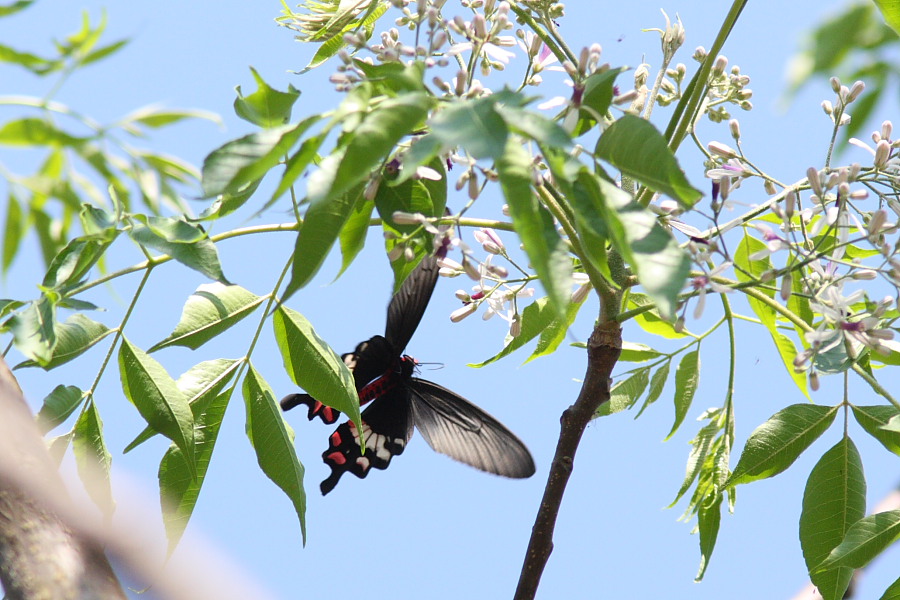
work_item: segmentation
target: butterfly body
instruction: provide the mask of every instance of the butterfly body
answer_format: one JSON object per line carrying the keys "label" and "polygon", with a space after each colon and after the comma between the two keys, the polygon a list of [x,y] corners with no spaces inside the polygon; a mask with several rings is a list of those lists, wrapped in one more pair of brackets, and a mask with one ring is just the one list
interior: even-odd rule
{"label": "butterfly body", "polygon": [[[366,477],[372,468],[386,469],[393,457],[402,454],[416,427],[433,449],[481,470],[508,477],[527,478],[535,472],[533,459],[524,444],[500,422],[457,394],[435,383],[415,377],[416,360],[403,353],[424,312],[437,279],[437,266],[434,257],[427,257],[409,276],[389,304],[385,335],[373,337],[357,346],[354,352],[343,355],[342,359],[353,374],[361,405],[368,405],[361,415],[362,427],[358,429],[351,421],[342,422],[329,438],[329,448],[322,453],[323,461],[331,468],[331,475],[319,485],[323,494],[330,492],[344,473],[349,472],[360,478]],[[284,411],[303,403],[308,406],[310,421],[317,416],[327,423],[334,423],[340,413],[306,394],[290,394],[280,402]],[[360,448],[360,441],[364,442],[365,452]]]}

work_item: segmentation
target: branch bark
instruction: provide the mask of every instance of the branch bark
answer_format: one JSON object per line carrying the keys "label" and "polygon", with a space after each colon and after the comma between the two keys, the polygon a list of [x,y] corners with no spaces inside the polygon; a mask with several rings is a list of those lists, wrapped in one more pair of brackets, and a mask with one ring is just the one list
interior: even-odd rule
{"label": "branch bark", "polygon": [[57,600],[100,599],[125,600],[125,595],[101,547],[75,533],[22,483],[37,479],[42,482],[43,491],[65,499],[66,492],[16,380],[4,361],[0,358],[0,413],[3,423],[0,439],[0,455],[3,459],[0,471],[0,579],[9,600]]}
{"label": "branch bark", "polygon": [[561,417],[561,431],[542,500],[536,517],[515,596],[515,600],[530,600],[534,598],[543,572],[553,548],[553,532],[567,483],[574,465],[574,457],[586,426],[591,421],[599,407],[610,398],[609,380],[621,352],[621,329],[616,322],[609,321],[597,324],[587,344],[588,363],[586,374],[579,395],[574,404],[565,410]]}

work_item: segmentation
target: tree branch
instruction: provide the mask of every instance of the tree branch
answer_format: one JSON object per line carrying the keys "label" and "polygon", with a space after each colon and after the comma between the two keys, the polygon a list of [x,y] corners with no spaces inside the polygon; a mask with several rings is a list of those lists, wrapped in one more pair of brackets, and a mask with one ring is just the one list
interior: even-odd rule
{"label": "tree branch", "polygon": [[64,600],[95,599],[125,600],[125,595],[101,547],[92,540],[87,540],[70,529],[45,505],[23,490],[20,482],[29,477],[40,477],[47,491],[58,498],[66,498],[66,493],[16,381],[5,362],[0,359],[0,413],[5,424],[0,448],[7,469],[0,469],[0,579],[9,600],[27,600],[49,598]]}
{"label": "tree branch", "polygon": [[567,483],[573,468],[575,454],[586,426],[591,421],[599,407],[610,398],[609,380],[621,352],[621,329],[615,321],[597,323],[587,345],[588,361],[586,374],[580,393],[574,404],[565,410],[561,417],[561,431],[542,500],[536,517],[514,600],[531,600],[535,596],[542,574],[553,548],[553,532]]}

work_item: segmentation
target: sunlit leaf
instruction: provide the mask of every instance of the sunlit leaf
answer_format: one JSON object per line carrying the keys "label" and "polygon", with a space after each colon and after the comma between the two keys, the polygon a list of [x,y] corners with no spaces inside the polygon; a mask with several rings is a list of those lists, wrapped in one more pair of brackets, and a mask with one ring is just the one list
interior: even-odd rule
{"label": "sunlit leaf", "polygon": [[183,309],[180,320],[170,335],[149,349],[149,353],[174,344],[195,349],[232,326],[253,312],[267,298],[258,296],[237,285],[225,285],[217,282],[202,285],[190,296]]}
{"label": "sunlit leaf", "polygon": [[795,404],[781,410],[752,432],[743,450],[739,461],[726,485],[728,487],[774,476],[788,468],[833,422],[839,407],[829,407],[806,404]]}
{"label": "sunlit leaf", "polygon": [[111,457],[103,437],[103,425],[96,407],[95,402],[91,401],[77,421],[73,429],[74,435],[72,442],[77,469],[88,493],[92,499],[108,518],[114,510],[110,481],[110,473]]}
{"label": "sunlit leaf", "polygon": [[243,388],[243,394],[246,406],[246,432],[256,452],[258,463],[265,474],[285,492],[292,502],[299,519],[304,545],[306,540],[306,524],[305,520],[306,496],[303,486],[304,469],[297,457],[293,444],[293,432],[282,417],[282,412],[268,384],[251,365],[245,378]]}
{"label": "sunlit leaf", "polygon": [[838,546],[851,526],[865,515],[866,503],[866,485],[861,458],[851,439],[844,436],[837,444],[824,454],[814,467],[806,484],[800,521],[799,536],[804,558],[813,583],[825,600],[841,600],[853,575],[853,568],[840,567],[832,570],[820,571],[814,569]]}

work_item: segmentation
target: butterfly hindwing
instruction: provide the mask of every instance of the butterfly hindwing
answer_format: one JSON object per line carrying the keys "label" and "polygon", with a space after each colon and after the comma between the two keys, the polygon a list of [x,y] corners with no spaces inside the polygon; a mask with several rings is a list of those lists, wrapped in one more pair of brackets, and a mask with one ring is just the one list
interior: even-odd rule
{"label": "butterfly hindwing", "polygon": [[[371,468],[386,469],[389,465],[392,457],[402,453],[413,433],[413,422],[410,410],[409,389],[402,384],[394,387],[375,400],[361,415],[363,426],[359,431],[351,421],[343,422],[329,438],[329,447],[323,454],[323,460],[331,469],[331,475],[319,485],[323,495],[328,493],[336,486],[342,474],[349,472],[360,478],[366,478]],[[364,455],[360,447],[360,436],[364,442],[366,450]]]}
{"label": "butterfly hindwing", "polygon": [[426,380],[413,378],[408,381],[413,421],[423,437],[432,449],[480,470],[512,478],[527,478],[534,474],[535,468],[533,458],[524,443],[501,423],[484,411],[455,393],[441,386]]}
{"label": "butterfly hindwing", "polygon": [[294,393],[296,394],[290,394],[281,399],[280,404],[283,411],[289,410],[301,404],[307,405],[308,409],[308,418],[311,422],[317,415],[325,424],[332,424],[336,422],[341,413],[332,407],[327,406],[313,398],[308,394]]}

